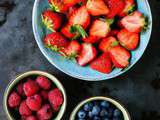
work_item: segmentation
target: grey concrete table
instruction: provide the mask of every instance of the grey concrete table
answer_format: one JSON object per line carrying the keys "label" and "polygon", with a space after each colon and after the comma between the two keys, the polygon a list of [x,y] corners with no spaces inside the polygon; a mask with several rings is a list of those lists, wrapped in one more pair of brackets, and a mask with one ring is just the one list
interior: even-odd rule
{"label": "grey concrete table", "polygon": [[2,103],[4,90],[9,82],[11,80],[18,74],[30,70],[44,70],[54,75],[59,78],[64,85],[67,91],[68,99],[68,103],[67,110],[63,119],[67,120],[72,110],[78,102],[88,97],[93,96],[99,95],[110,96],[118,100],[126,106],[130,113],[133,120],[160,120],[160,0],[153,0],[149,1],[150,3],[153,15],[153,22],[154,22],[152,35],[150,43],[145,53],[139,62],[130,70],[128,72],[117,78],[102,82],[87,82],[78,80],[70,77],[64,74],[51,65],[45,58],[40,51],[34,39],[31,22],[32,8],[34,0],[0,0],[0,120],[6,120],[5,113],[4,114]]}

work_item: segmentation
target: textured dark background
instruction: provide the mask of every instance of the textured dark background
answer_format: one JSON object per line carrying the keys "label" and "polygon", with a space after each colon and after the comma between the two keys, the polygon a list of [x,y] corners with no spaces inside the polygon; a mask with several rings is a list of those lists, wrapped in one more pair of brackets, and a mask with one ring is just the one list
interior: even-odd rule
{"label": "textured dark background", "polygon": [[153,17],[153,30],[151,40],[148,47],[140,61],[130,70],[128,72],[117,78],[102,82],[87,82],[78,80],[70,77],[64,74],[51,65],[45,58],[40,51],[34,39],[31,22],[32,10],[34,0],[0,0],[0,120],[6,120],[5,113],[4,113],[2,104],[4,91],[9,81],[13,79],[17,74],[22,73],[26,71],[33,70],[44,70],[51,73],[57,77],[63,84],[66,89],[68,97],[68,103],[67,110],[63,119],[67,120],[72,110],[78,102],[88,97],[93,96],[99,95],[110,96],[118,100],[123,103],[130,113],[133,120],[160,120],[160,36],[160,0],[149,0],[151,6]]}

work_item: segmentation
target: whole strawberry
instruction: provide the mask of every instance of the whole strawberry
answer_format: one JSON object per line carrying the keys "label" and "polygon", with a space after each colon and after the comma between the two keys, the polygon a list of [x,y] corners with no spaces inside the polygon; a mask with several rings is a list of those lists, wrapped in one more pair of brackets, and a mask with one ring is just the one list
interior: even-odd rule
{"label": "whole strawberry", "polygon": [[56,111],[58,111],[63,102],[63,96],[61,92],[58,88],[52,90],[48,93],[48,97],[50,104],[51,104],[53,109]]}
{"label": "whole strawberry", "polygon": [[51,85],[51,83],[49,79],[44,76],[38,76],[36,79],[36,81],[41,88],[45,90],[46,90],[50,89]]}
{"label": "whole strawberry", "polygon": [[21,102],[23,103],[20,104],[19,111],[20,115],[25,116],[29,116],[33,113],[32,112],[27,105],[25,100]]}
{"label": "whole strawberry", "polygon": [[24,96],[25,96],[25,94],[23,88],[23,83],[19,83],[16,88],[17,91],[19,95]]}
{"label": "whole strawberry", "polygon": [[42,103],[42,99],[40,95],[36,94],[34,96],[28,97],[27,96],[26,103],[31,110],[34,111],[38,111],[40,108]]}
{"label": "whole strawberry", "polygon": [[39,90],[40,89],[37,83],[33,80],[28,80],[28,81],[24,83],[23,88],[24,91],[26,96],[31,96],[37,93]]}
{"label": "whole strawberry", "polygon": [[50,10],[45,10],[42,14],[42,21],[46,27],[48,29],[52,31],[53,32],[54,32],[60,28],[62,21],[62,17],[57,13],[53,12]]}
{"label": "whole strawberry", "polygon": [[21,98],[15,91],[13,92],[9,95],[8,102],[9,107],[14,108],[20,105],[21,99]]}
{"label": "whole strawberry", "polygon": [[35,116],[32,115],[27,117],[26,118],[25,120],[38,120]]}

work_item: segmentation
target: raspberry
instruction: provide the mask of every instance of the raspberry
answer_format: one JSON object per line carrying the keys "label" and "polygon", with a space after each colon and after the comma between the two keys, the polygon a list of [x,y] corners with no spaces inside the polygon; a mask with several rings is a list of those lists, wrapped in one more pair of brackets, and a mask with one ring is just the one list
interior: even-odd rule
{"label": "raspberry", "polygon": [[51,119],[52,115],[52,110],[49,104],[44,104],[46,105],[43,105],[41,109],[37,112],[37,117],[41,120],[46,120]]}
{"label": "raspberry", "polygon": [[17,86],[17,92],[20,94],[18,95],[24,96],[25,94],[23,88],[23,83],[19,83]]}
{"label": "raspberry", "polygon": [[25,120],[37,120],[37,118],[35,116],[31,115],[32,116],[28,116]]}
{"label": "raspberry", "polygon": [[38,111],[40,109],[42,101],[42,99],[40,95],[36,94],[36,95],[29,97],[27,97],[26,102],[27,106],[33,111]]}
{"label": "raspberry", "polygon": [[8,99],[8,103],[9,107],[13,108],[19,106],[21,101],[21,98],[15,91],[11,93]]}
{"label": "raspberry", "polygon": [[20,115],[24,116],[28,116],[32,114],[32,112],[27,105],[25,100],[21,102],[23,103],[20,104],[19,111]]}
{"label": "raspberry", "polygon": [[23,87],[24,93],[25,91],[26,96],[31,96],[35,94],[39,91],[39,87],[37,83],[36,82],[32,80],[28,80],[28,81],[24,83]]}
{"label": "raspberry", "polygon": [[49,79],[43,76],[38,76],[36,80],[36,81],[41,88],[46,90],[50,89],[51,83]]}
{"label": "raspberry", "polygon": [[63,96],[61,92],[58,88],[51,90],[48,94],[49,102],[50,102],[52,106],[55,111],[59,111],[58,110],[60,106],[63,102]]}
{"label": "raspberry", "polygon": [[47,100],[48,98],[48,91],[42,90],[40,93],[40,94],[43,99],[43,100]]}

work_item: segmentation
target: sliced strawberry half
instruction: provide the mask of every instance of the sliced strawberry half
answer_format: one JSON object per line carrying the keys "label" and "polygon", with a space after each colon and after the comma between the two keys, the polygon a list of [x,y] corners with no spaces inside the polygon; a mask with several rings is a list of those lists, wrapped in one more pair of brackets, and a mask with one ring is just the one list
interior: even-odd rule
{"label": "sliced strawberry half", "polygon": [[86,5],[87,9],[92,16],[94,16],[105,15],[109,13],[109,9],[108,8],[104,2],[103,0],[88,0]]}
{"label": "sliced strawberry half", "polygon": [[89,36],[81,39],[83,40],[83,41],[87,43],[95,43],[99,41],[99,38],[95,36]]}
{"label": "sliced strawberry half", "polygon": [[80,54],[77,59],[77,61],[80,66],[84,66],[90,62],[95,58],[97,54],[97,50],[96,49],[92,44],[84,43],[82,45],[82,50]]}
{"label": "sliced strawberry half", "polygon": [[109,36],[111,37],[105,38],[103,38],[99,45],[99,49],[104,52],[108,52],[111,48],[111,47],[115,47],[115,46],[119,45],[119,44],[115,37]]}
{"label": "sliced strawberry half", "polygon": [[114,46],[116,47],[112,47],[109,51],[111,59],[115,67],[120,68],[125,68],[129,65],[129,61],[131,56],[129,51],[128,51],[124,48],[121,46]]}
{"label": "sliced strawberry half", "polygon": [[102,55],[93,61],[90,65],[91,68],[95,70],[103,73],[108,74],[112,71],[112,63],[110,58],[109,53],[103,53]]}
{"label": "sliced strawberry half", "polygon": [[60,28],[62,21],[62,17],[57,13],[53,12],[50,10],[45,10],[42,14],[42,21],[47,28],[48,29],[52,31],[53,32]]}
{"label": "sliced strawberry half", "polygon": [[137,11],[136,11],[131,14],[125,17],[121,20],[121,24],[122,24],[124,28],[131,32],[135,32],[138,33],[142,31],[142,30],[147,28],[147,24],[145,18],[141,12]]}
{"label": "sliced strawberry half", "polygon": [[80,0],[63,0],[64,4],[69,7],[73,6],[78,3],[82,1]]}
{"label": "sliced strawberry half", "polygon": [[125,48],[129,50],[133,50],[136,49],[139,43],[139,34],[137,33],[129,32],[128,30],[124,29],[120,31],[117,36],[119,40],[121,45],[125,47]]}

